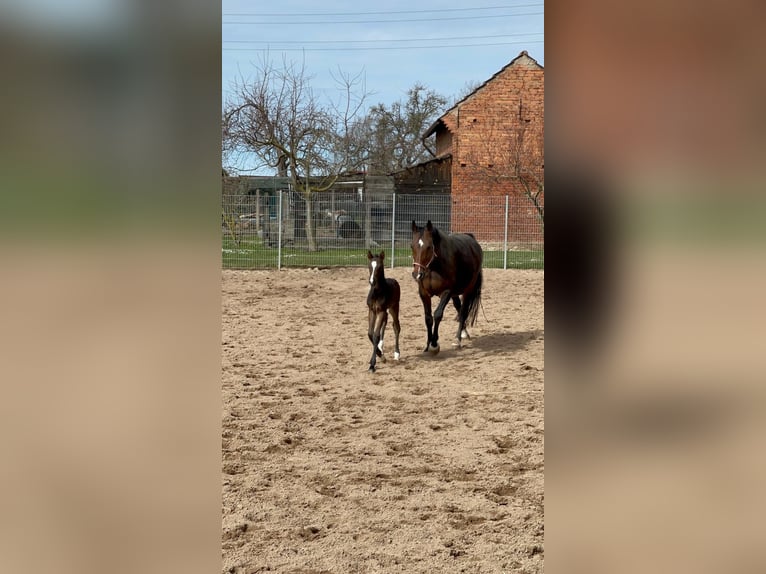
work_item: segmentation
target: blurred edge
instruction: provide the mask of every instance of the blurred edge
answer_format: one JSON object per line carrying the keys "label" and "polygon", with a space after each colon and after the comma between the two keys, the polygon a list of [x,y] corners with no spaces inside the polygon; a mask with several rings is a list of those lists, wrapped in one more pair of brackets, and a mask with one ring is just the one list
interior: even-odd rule
{"label": "blurred edge", "polygon": [[[0,569],[67,572],[206,571],[220,569],[220,257],[217,233],[220,156],[220,5],[113,2],[95,3],[11,3],[0,8],[3,86],[0,110],[0,236],[3,242],[2,419],[2,501]],[[610,2],[581,0],[547,4],[548,174],[563,185],[552,192],[549,256],[555,257],[557,194],[572,193],[561,204],[576,205],[569,233],[577,233],[577,212],[590,204],[577,188],[613,198],[589,227],[594,256],[569,300],[565,280],[550,291],[547,386],[546,561],[553,572],[751,572],[766,570],[762,452],[764,351],[764,146],[763,2]]]}
{"label": "blurred edge", "polygon": [[220,178],[220,4],[110,1],[36,2],[11,1],[0,6],[0,69],[3,79],[0,101],[0,252],[3,269],[0,294],[2,300],[0,438],[0,571],[99,572],[214,572],[220,570],[220,251],[218,234]]}
{"label": "blurred edge", "polygon": [[766,287],[766,184],[766,126],[762,103],[766,94],[766,38],[759,30],[766,16],[766,5],[758,2],[607,2],[603,0],[546,3],[547,52],[546,151],[549,181],[548,269],[546,275],[546,567],[549,572],[671,572],[675,573],[758,572],[766,570],[766,548],[763,544],[766,466],[763,460],[766,317],[762,302]]}

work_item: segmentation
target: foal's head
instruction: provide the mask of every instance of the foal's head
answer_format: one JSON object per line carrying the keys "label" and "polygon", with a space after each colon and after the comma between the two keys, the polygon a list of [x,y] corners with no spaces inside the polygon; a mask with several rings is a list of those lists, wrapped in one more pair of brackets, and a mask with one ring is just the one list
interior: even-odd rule
{"label": "foal's head", "polygon": [[369,276],[369,282],[374,288],[384,281],[384,261],[385,253],[383,250],[378,254],[374,255],[368,250],[367,252]]}
{"label": "foal's head", "polygon": [[436,251],[439,238],[438,231],[434,227],[429,219],[425,227],[418,227],[413,219],[412,226],[412,240],[411,244],[413,263],[412,277],[418,281],[422,278],[437,255]]}

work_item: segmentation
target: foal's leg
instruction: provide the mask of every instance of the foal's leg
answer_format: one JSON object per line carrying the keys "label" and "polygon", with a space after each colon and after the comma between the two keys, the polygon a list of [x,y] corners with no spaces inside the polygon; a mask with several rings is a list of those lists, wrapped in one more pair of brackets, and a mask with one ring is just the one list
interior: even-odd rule
{"label": "foal's leg", "polygon": [[382,362],[387,361],[383,352],[384,339],[384,335],[387,324],[388,319],[388,315],[387,311],[383,311],[380,314],[382,317],[381,321],[377,346],[377,352],[378,356]]}
{"label": "foal's leg", "polygon": [[380,341],[380,336],[382,324],[385,322],[386,316],[386,311],[374,313],[374,324],[372,336],[372,341],[373,349],[370,361],[369,372],[375,372],[376,358],[378,356],[383,356],[378,346]]}
{"label": "foal's leg", "polygon": [[398,361],[400,357],[399,340],[400,329],[399,316],[399,304],[395,302],[392,306],[390,310],[395,338],[395,344],[394,359]]}
{"label": "foal's leg", "polygon": [[371,307],[368,312],[368,337],[371,343],[373,340],[374,325],[375,319],[375,314]]}
{"label": "foal's leg", "polygon": [[441,296],[440,301],[434,313],[434,322],[433,333],[431,341],[431,351],[435,353],[439,353],[438,332],[439,325],[442,319],[445,307],[449,303],[451,296],[449,291],[445,291]]}
{"label": "foal's leg", "polygon": [[368,314],[368,337],[373,347],[372,355],[370,360],[369,369],[367,369],[371,372],[375,372],[375,368],[377,351],[376,343],[374,339],[374,333],[376,318],[376,313],[370,307]]}

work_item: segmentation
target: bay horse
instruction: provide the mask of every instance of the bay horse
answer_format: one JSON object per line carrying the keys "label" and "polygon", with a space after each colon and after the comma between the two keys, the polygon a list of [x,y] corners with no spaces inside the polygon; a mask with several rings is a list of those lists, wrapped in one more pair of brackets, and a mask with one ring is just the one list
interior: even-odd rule
{"label": "bay horse", "polygon": [[367,253],[370,289],[367,297],[368,315],[368,336],[373,346],[373,350],[369,367],[369,372],[375,372],[376,358],[380,357],[382,362],[386,362],[383,353],[383,341],[389,313],[391,314],[395,338],[395,344],[394,359],[398,361],[400,356],[399,343],[400,325],[399,321],[400,289],[399,283],[394,279],[385,277],[384,270],[385,251],[381,251],[379,255],[373,255],[368,249]]}
{"label": "bay horse", "polygon": [[[461,338],[469,338],[466,326],[475,324],[481,300],[483,251],[473,234],[442,234],[429,219],[424,227],[419,227],[413,219],[412,224],[412,247],[413,266],[412,277],[417,281],[419,293],[424,308],[427,333],[427,343],[423,352],[431,352],[435,354],[439,352],[439,326],[446,306],[451,299],[457,312],[458,329],[456,346],[461,347]],[[440,295],[440,301],[432,316],[431,297]]]}

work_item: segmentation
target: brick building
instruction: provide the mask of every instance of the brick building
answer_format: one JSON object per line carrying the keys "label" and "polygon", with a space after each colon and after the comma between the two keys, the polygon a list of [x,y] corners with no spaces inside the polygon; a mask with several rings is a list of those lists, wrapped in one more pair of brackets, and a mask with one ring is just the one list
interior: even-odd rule
{"label": "brick building", "polygon": [[536,208],[525,192],[522,176],[534,190],[543,182],[544,90],[544,68],[524,51],[506,66],[443,114],[423,135],[423,141],[435,156],[434,161],[449,164],[452,204],[451,226],[453,231],[472,231],[480,229],[484,240],[495,241],[504,235],[504,218],[495,216],[488,226],[486,213],[496,214],[499,204],[504,210],[505,196],[509,196],[509,239],[514,240],[523,236],[526,242],[532,229],[533,241],[542,241],[542,229]]}

